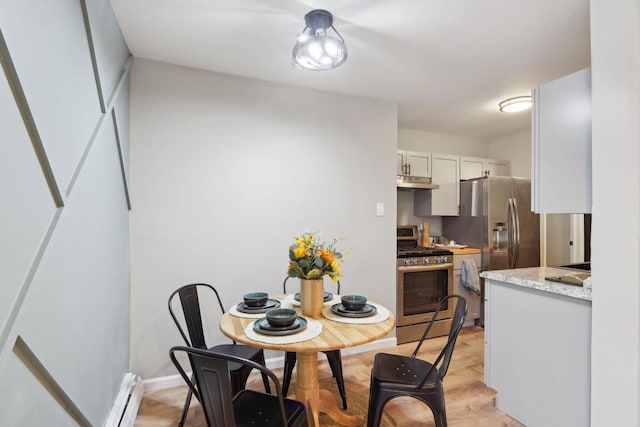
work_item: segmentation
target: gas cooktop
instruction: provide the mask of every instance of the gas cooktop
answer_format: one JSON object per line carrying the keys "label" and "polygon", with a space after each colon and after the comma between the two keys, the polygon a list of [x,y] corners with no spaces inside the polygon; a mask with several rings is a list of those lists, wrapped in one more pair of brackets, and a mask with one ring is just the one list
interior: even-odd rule
{"label": "gas cooktop", "polygon": [[453,252],[445,249],[431,247],[415,246],[411,246],[409,247],[401,247],[397,248],[397,258],[419,257],[430,256],[453,255]]}

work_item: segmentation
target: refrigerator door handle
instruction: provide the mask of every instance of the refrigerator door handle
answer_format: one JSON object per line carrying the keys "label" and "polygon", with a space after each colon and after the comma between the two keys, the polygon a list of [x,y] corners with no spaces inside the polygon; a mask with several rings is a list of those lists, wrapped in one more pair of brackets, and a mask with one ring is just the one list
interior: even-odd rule
{"label": "refrigerator door handle", "polygon": [[515,242],[514,247],[514,260],[512,269],[517,267],[518,263],[521,243],[520,236],[520,228],[519,215],[517,203],[516,199],[514,197],[513,202],[513,208],[515,228],[514,229]]}
{"label": "refrigerator door handle", "polygon": [[508,256],[509,268],[512,269],[516,268],[518,262],[520,246],[520,231],[518,213],[516,198],[508,198]]}
{"label": "refrigerator door handle", "polygon": [[508,222],[507,226],[508,262],[509,268],[511,269],[515,268],[514,257],[515,237],[514,233],[515,227],[514,216],[513,199],[509,197],[508,202]]}

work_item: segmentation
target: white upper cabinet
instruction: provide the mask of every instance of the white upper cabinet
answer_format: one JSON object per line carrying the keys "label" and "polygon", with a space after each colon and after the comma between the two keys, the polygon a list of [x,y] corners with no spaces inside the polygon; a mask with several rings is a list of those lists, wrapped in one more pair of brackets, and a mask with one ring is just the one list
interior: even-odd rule
{"label": "white upper cabinet", "polygon": [[459,156],[440,154],[432,154],[432,183],[439,185],[438,189],[423,191],[417,191],[414,195],[414,215],[419,216],[455,216],[459,215],[459,176],[460,172],[459,161]]}
{"label": "white upper cabinet", "polygon": [[532,126],[532,200],[533,211],[537,213],[591,213],[591,77],[589,68],[551,82],[534,89],[533,94],[534,104]]}
{"label": "white upper cabinet", "polygon": [[465,180],[481,177],[489,175],[494,176],[510,176],[510,166],[508,161],[484,158],[462,156],[460,159],[460,179]]}
{"label": "white upper cabinet", "polygon": [[486,168],[488,176],[510,176],[510,166],[509,162],[505,161],[490,159],[486,159]]}
{"label": "white upper cabinet", "polygon": [[431,154],[427,153],[402,150],[397,150],[397,175],[401,175],[423,177],[432,177],[431,164]]}

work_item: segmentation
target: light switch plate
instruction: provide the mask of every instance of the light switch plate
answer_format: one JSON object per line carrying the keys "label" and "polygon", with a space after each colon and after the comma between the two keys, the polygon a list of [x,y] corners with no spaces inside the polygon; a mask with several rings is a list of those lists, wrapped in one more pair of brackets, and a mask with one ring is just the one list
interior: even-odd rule
{"label": "light switch plate", "polygon": [[383,215],[384,217],[384,203],[382,202],[377,202],[376,205],[376,216],[382,217]]}

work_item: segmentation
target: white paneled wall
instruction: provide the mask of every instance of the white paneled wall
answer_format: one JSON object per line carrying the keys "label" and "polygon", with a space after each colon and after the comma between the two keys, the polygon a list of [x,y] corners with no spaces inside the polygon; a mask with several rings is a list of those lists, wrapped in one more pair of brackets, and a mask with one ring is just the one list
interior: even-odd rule
{"label": "white paneled wall", "polygon": [[122,380],[129,367],[129,276],[128,197],[124,174],[128,148],[128,51],[107,0],[24,1],[0,1],[0,156],[0,252],[0,402],[0,426],[57,425],[104,425]]}
{"label": "white paneled wall", "polygon": [[45,0],[27,0],[19,2],[4,2],[0,16],[0,26],[34,120],[61,191],[66,191],[98,121],[101,111],[89,44],[87,40],[81,4],[78,0],[65,0],[53,2]]}

